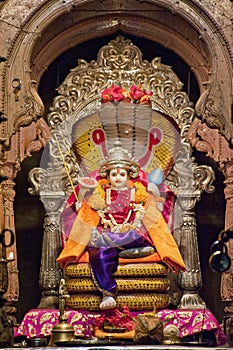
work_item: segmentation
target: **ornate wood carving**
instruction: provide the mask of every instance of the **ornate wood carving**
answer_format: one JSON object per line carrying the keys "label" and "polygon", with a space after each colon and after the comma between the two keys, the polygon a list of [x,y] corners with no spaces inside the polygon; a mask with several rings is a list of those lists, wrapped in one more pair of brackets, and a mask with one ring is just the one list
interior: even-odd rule
{"label": "ornate wood carving", "polygon": [[[17,301],[19,294],[18,279],[17,256],[16,242],[10,247],[5,249],[5,255],[6,259],[11,253],[15,259],[7,264],[8,276],[8,287],[7,291],[4,295],[5,298],[10,301]],[[14,188],[15,184],[12,180],[8,180],[1,184],[2,192],[3,203],[4,213],[4,217],[5,227],[10,229],[15,233],[14,224],[14,216],[12,215],[13,211],[13,205],[15,194]]]}
{"label": "ornate wood carving", "polygon": [[[229,270],[222,274],[221,285],[221,297],[224,302],[225,306],[224,310],[226,314],[225,319],[226,332],[228,344],[232,344],[231,335],[233,331],[233,267],[231,263]],[[225,184],[226,186],[224,190],[226,200],[225,229],[233,227],[233,219],[232,215],[233,209],[233,152],[231,149],[231,158],[227,161],[220,162],[220,167],[226,179]],[[231,238],[226,244],[228,250],[228,254],[231,259],[233,258],[233,242]]]}
{"label": "ornate wood carving", "polygon": [[[222,135],[221,136],[218,129],[210,129],[206,124],[202,124],[200,120],[196,118],[191,126],[188,133],[188,138],[192,146],[203,152],[206,152],[209,157],[216,161],[219,166],[219,168],[223,173],[225,177],[225,188],[224,190],[226,202],[225,225],[225,229],[233,227],[233,219],[232,215],[233,207],[233,150],[231,146]],[[227,337],[228,341],[233,328],[233,315],[233,267],[231,266],[229,270],[222,274],[221,287],[221,297],[225,304],[225,308],[226,316],[225,315]],[[233,257],[233,243],[231,239],[227,243],[228,253],[231,258]]]}
{"label": "ornate wood carving", "polygon": [[201,118],[202,122],[206,123],[208,127],[216,129],[218,129],[222,135],[224,135],[229,132],[227,131],[228,127],[226,123],[226,120],[222,114],[222,113],[216,110],[214,98],[213,93],[211,93],[211,84],[212,83],[208,82],[202,85],[206,85],[206,90],[202,92],[202,93],[200,97],[195,106],[195,111],[197,116]]}
{"label": "ornate wood carving", "polygon": [[[226,178],[225,183],[226,186],[224,190],[226,201],[226,218],[225,225],[226,229],[233,226],[233,219],[232,215],[233,207],[233,156],[229,161],[220,163],[220,168],[223,172]],[[233,313],[233,307],[228,305],[229,301],[232,306],[233,294],[233,268],[231,264],[230,269],[222,275],[222,281],[221,292],[222,300],[227,303],[226,311]],[[228,253],[230,257],[233,257],[233,243],[231,239],[227,244],[228,248]]]}
{"label": "ornate wood carving", "polygon": [[[34,86],[36,82],[34,81],[29,81],[28,86],[28,93],[23,99],[23,107],[21,108],[15,113],[14,118],[13,128],[12,132],[14,133],[20,130],[20,127],[24,127],[29,125],[37,121],[38,117],[42,116],[44,112],[44,106],[37,93]],[[48,140],[45,140],[45,144],[46,142]]]}

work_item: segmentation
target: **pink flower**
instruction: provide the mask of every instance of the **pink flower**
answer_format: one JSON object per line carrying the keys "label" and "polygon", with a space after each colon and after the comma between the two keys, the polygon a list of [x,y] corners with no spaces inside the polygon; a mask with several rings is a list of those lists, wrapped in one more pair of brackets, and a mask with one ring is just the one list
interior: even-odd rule
{"label": "pink flower", "polygon": [[119,328],[126,328],[128,332],[129,331],[133,329],[134,329],[134,318],[127,307],[125,306],[124,306],[122,311],[116,308],[102,311],[101,315],[95,319],[95,326],[99,329],[103,329],[104,325]]}
{"label": "pink flower", "polygon": [[110,91],[112,98],[114,102],[118,102],[124,100],[125,97],[123,93],[123,88],[119,86],[116,86],[113,84],[110,89]]}
{"label": "pink flower", "polygon": [[130,88],[130,94],[132,98],[136,101],[140,100],[141,98],[144,94],[144,89],[143,91],[139,85],[138,87],[134,85],[133,84]]}
{"label": "pink flower", "polygon": [[101,96],[103,104],[104,103],[106,102],[110,102],[112,100],[110,88],[106,88],[102,93]]}
{"label": "pink flower", "polygon": [[102,93],[102,102],[107,102],[111,101],[115,102],[119,102],[125,99],[125,95],[124,94],[125,90],[121,87],[113,84],[112,85],[110,88],[106,88]]}
{"label": "pink flower", "polygon": [[128,91],[120,86],[112,84],[110,88],[107,88],[103,91],[101,95],[102,99],[102,103],[111,102],[116,102],[125,101],[143,104],[147,104],[149,103],[152,95],[152,91],[147,91],[143,89],[141,84],[137,85],[139,86],[133,85],[130,87],[130,91]]}

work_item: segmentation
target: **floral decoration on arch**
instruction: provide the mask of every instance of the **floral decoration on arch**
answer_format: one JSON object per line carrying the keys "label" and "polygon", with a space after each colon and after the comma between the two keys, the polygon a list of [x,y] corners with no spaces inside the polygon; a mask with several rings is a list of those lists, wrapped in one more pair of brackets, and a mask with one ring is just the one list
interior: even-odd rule
{"label": "floral decoration on arch", "polygon": [[124,101],[124,102],[135,103],[148,106],[151,106],[151,103],[152,91],[148,91],[142,88],[142,84],[137,85],[132,85],[129,90],[118,85],[116,85],[112,84],[111,87],[107,88],[102,92],[101,97],[101,102],[103,103],[112,102],[116,102],[116,103]]}

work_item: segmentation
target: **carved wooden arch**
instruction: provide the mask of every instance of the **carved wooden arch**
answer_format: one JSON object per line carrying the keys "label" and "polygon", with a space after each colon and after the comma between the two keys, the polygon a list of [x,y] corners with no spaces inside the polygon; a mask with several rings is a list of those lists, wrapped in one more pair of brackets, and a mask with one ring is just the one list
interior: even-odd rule
{"label": "carved wooden arch", "polygon": [[[1,55],[7,58],[7,61],[0,64],[0,98],[1,110],[8,118],[7,122],[1,124],[1,137],[0,141],[1,153],[2,172],[8,176],[10,180],[4,184],[4,204],[6,208],[5,222],[10,222],[10,226],[14,229],[13,203],[9,200],[7,192],[14,192],[14,179],[23,159],[29,156],[31,152],[41,149],[50,138],[50,131],[47,124],[42,118],[38,119],[44,112],[44,106],[37,91],[40,73],[47,69],[47,65],[39,66],[39,60],[33,59],[42,54],[42,63],[51,62],[59,52],[60,41],[63,40],[63,50],[67,49],[66,44],[70,47],[97,35],[96,30],[96,17],[93,13],[93,7],[90,1],[78,1],[68,0],[64,3],[53,1],[24,0],[16,4],[10,0],[1,4],[1,22],[0,26],[1,38]],[[213,72],[210,81],[212,88],[204,91],[197,110],[212,127],[216,126],[224,131],[229,122],[232,88],[232,69],[230,63],[232,56],[232,47],[230,39],[231,20],[230,19],[231,5],[226,1],[221,2],[217,7],[208,0],[202,1],[192,0],[188,1],[171,2],[154,0],[149,2],[133,1],[124,1],[114,2],[114,8],[111,0],[98,2],[102,7],[94,9],[104,11],[105,17],[98,29],[98,35],[105,35],[111,33],[120,28],[125,31],[137,35],[145,35],[139,29],[138,23],[143,23],[146,38],[156,41],[161,37],[166,46],[178,52],[181,44],[187,44],[182,51],[185,56],[187,52],[187,61],[192,66],[194,59],[198,58],[197,72],[200,77],[200,85],[208,80],[209,62],[213,62],[210,67]],[[158,18],[154,16],[156,8],[162,9],[168,9],[168,13],[175,15],[178,21],[181,17],[184,22],[174,22],[174,27],[168,27],[168,21],[161,24],[159,33],[155,30]],[[63,23],[54,21],[61,15],[67,13],[72,14],[74,10],[79,11],[82,15],[78,24],[72,27],[69,22],[66,28],[62,27]],[[146,16],[140,18],[124,15],[119,22],[113,10],[120,10],[120,13],[127,14],[131,8],[135,8],[142,13],[148,9]],[[189,26],[189,36],[183,37],[184,31],[177,32],[179,25],[185,22],[194,26],[195,30]],[[215,109],[221,111],[221,115],[212,113],[214,107],[210,105],[206,112],[206,102],[215,101]],[[38,46],[43,32],[49,37],[47,45]],[[16,284],[12,282],[10,295],[10,299],[17,299],[17,293],[14,289]],[[22,82],[20,90],[15,89],[12,85],[13,79]],[[55,30],[59,25],[64,34],[59,35]],[[38,48],[38,53],[33,56],[34,46]],[[201,51],[205,52],[206,60],[201,57]],[[15,265],[13,274],[17,275],[17,269]],[[88,11],[81,12],[84,7]],[[190,63],[188,57],[193,57]],[[46,48],[49,55],[45,55]],[[48,36],[51,32],[54,36]]]}
{"label": "carved wooden arch", "polygon": [[[152,102],[152,109],[168,114],[180,128],[181,145],[173,169],[169,174],[166,181],[178,196],[175,226],[175,237],[183,249],[182,253],[188,270],[181,273],[179,279],[179,284],[185,292],[180,303],[180,307],[196,308],[204,304],[197,293],[202,284],[194,216],[193,210],[203,191],[213,191],[212,182],[214,177],[212,169],[206,166],[197,166],[191,157],[191,149],[186,137],[194,116],[194,111],[186,93],[182,92],[182,84],[174,73],[171,68],[161,63],[157,57],[150,62],[143,59],[139,48],[129,41],[120,36],[100,49],[97,60],[89,63],[80,59],[78,66],[71,71],[58,90],[58,96],[54,98],[53,105],[48,116],[48,121],[52,134],[49,144],[50,154],[50,160],[47,167],[33,169],[30,173],[30,180],[33,185],[31,189],[32,194],[39,193],[48,215],[45,219],[45,229],[41,265],[40,284],[44,292],[41,306],[45,305],[46,297],[56,294],[62,272],[56,262],[61,247],[58,223],[60,213],[64,205],[65,199],[72,191],[69,181],[73,178],[73,184],[77,183],[81,170],[72,149],[72,128],[75,122],[101,109],[101,92],[113,83],[119,83],[126,87],[143,83],[144,89],[153,91]],[[64,158],[67,164],[64,169]]]}

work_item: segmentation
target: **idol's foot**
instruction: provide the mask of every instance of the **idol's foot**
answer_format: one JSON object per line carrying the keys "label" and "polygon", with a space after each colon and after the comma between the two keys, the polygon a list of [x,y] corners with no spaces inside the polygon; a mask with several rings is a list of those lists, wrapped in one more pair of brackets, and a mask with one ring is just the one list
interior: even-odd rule
{"label": "idol's foot", "polygon": [[116,307],[116,301],[113,297],[109,296],[104,296],[101,303],[100,304],[100,308],[101,310],[106,309],[110,309]]}

